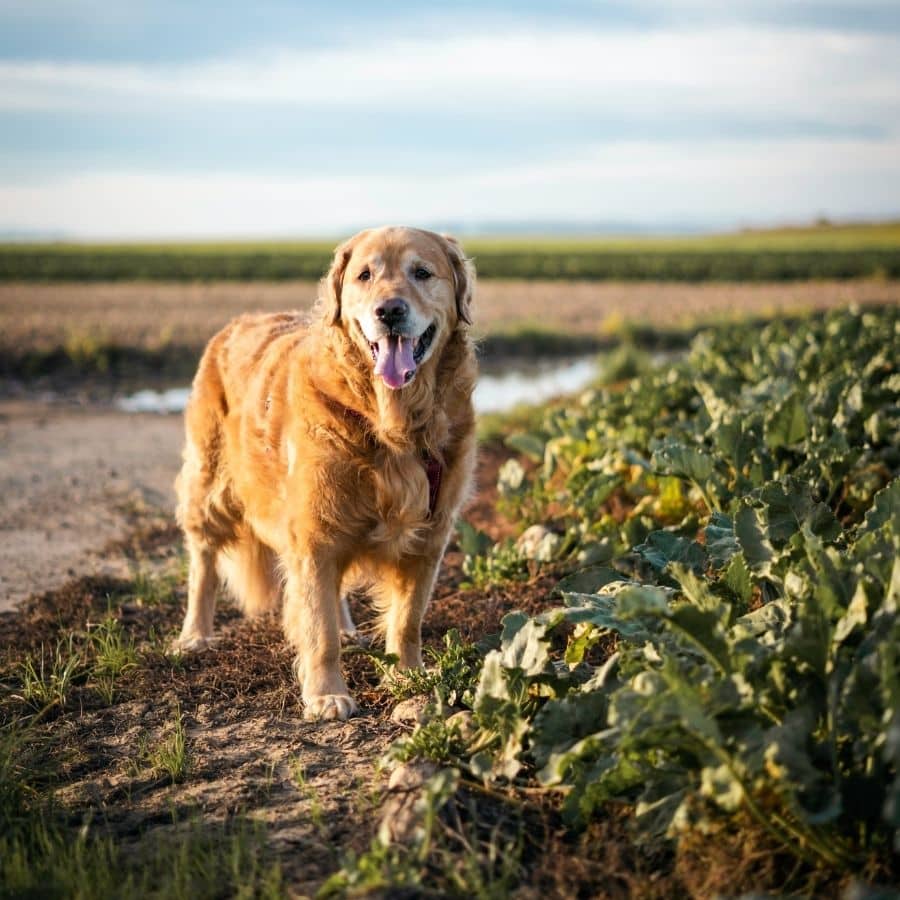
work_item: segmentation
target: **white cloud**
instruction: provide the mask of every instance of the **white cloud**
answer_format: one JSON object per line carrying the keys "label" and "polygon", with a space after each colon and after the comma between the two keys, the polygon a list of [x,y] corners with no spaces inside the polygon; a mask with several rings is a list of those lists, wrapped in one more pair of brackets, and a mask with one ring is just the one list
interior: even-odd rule
{"label": "white cloud", "polygon": [[599,148],[572,160],[559,160],[542,166],[514,167],[437,179],[348,175],[332,178],[273,178],[223,174],[200,177],[137,174],[87,175],[31,187],[0,186],[0,208],[6,210],[4,226],[25,230],[56,228],[81,237],[175,238],[192,236],[229,237],[341,233],[360,225],[388,222],[485,221],[536,219],[651,222],[680,216],[689,221],[799,221],[822,213],[837,216],[887,216],[900,208],[900,140],[882,143],[848,141],[823,143],[808,141],[781,141],[759,148],[725,141],[690,144],[626,143]]}
{"label": "white cloud", "polygon": [[534,112],[537,122],[542,110],[581,109],[590,116],[615,111],[621,114],[731,113],[752,117],[784,115],[854,121],[872,115],[889,125],[900,113],[900,37],[889,34],[849,34],[817,30],[779,30],[767,26],[654,31],[511,33],[479,37],[452,36],[442,40],[393,42],[370,31],[354,47],[315,52],[277,51],[253,57],[170,65],[122,65],[91,63],[0,62],[0,109],[114,109],[135,104],[282,104],[315,108],[338,105],[351,108],[408,107],[412,122],[451,108]]}
{"label": "white cloud", "polygon": [[[239,121],[243,110],[304,118],[311,123],[326,110],[353,123],[361,110],[372,129],[384,111],[410,120],[396,139],[416,151],[418,138],[442,116],[465,113],[469,131],[458,138],[469,149],[479,147],[478,119],[511,122],[533,134],[523,158],[544,160],[534,165],[515,164],[495,169],[468,170],[473,153],[454,171],[442,171],[425,149],[415,178],[384,174],[385,158],[367,150],[368,168],[336,177],[276,177],[223,172],[199,176],[131,170],[112,174],[79,157],[82,174],[52,179],[33,170],[30,186],[22,184],[23,162],[15,159],[19,184],[0,185],[0,228],[61,230],[88,237],[227,236],[337,232],[368,222],[548,219],[651,222],[681,217],[693,221],[804,219],[823,212],[835,216],[896,215],[900,207],[900,34],[762,26],[704,26],[608,31],[509,31],[484,37],[452,34],[440,40],[393,40],[367,30],[353,46],[305,53],[288,50],[210,61],[164,64],[124,64],[0,61],[0,111],[41,110],[50,120],[59,113],[138,117],[152,112],[154,127],[163,134],[169,113],[184,123],[200,107]],[[585,146],[578,134],[598,134],[630,120],[640,122],[647,141],[611,141],[606,146]],[[573,136],[565,158],[548,158],[551,132],[561,124]],[[710,139],[742,131],[753,140]],[[248,170],[253,165],[253,141],[247,138]],[[259,128],[260,147],[270,138]],[[888,135],[869,140],[852,135]]]}

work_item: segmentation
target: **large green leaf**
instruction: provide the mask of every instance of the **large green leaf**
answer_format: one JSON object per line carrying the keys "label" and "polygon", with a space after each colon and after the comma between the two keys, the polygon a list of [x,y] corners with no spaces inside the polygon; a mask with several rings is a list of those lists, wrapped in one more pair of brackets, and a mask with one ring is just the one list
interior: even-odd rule
{"label": "large green leaf", "polygon": [[567,487],[577,505],[589,509],[596,509],[605,502],[617,487],[622,483],[621,475],[592,471],[585,468],[577,471],[569,480]]}
{"label": "large green leaf", "polygon": [[694,541],[669,532],[660,530],[652,533],[648,536],[645,542],[635,547],[634,551],[640,554],[658,571],[665,571],[672,563],[679,563],[697,571],[704,571],[707,562],[706,553],[702,547]]}
{"label": "large green leaf", "polygon": [[558,754],[582,738],[600,731],[605,727],[608,703],[607,698],[603,692],[596,691],[587,693],[573,693],[559,700],[551,700],[543,706],[536,716],[531,730],[530,749],[537,766],[544,767],[553,754]]}
{"label": "large green leaf", "polygon": [[735,534],[733,520],[728,516],[719,512],[714,512],[710,518],[705,530],[705,544],[710,562],[714,569],[722,569],[741,549]]}
{"label": "large green leaf", "polygon": [[859,536],[876,531],[889,524],[894,535],[900,537],[900,478],[894,478],[890,484],[876,494],[872,505],[859,529]]}
{"label": "large green leaf", "polygon": [[592,593],[611,583],[623,580],[623,576],[615,570],[606,566],[592,566],[565,577],[557,584],[557,590],[562,592],[581,593]]}
{"label": "large green leaf", "polygon": [[676,440],[668,439],[655,449],[651,461],[651,465],[656,472],[663,475],[672,475],[690,480],[702,486],[710,479],[714,471],[714,462],[707,452],[696,446],[692,446]]}
{"label": "large green leaf", "polygon": [[493,546],[493,542],[488,535],[480,531],[461,518],[456,525],[460,550],[468,556],[480,556]]}
{"label": "large green leaf", "polygon": [[521,613],[511,613],[504,618],[499,664],[505,669],[518,669],[525,675],[538,675],[546,671],[549,663],[549,652],[546,640],[547,625],[525,616]]}
{"label": "large green leaf", "polygon": [[827,540],[834,540],[841,534],[841,527],[831,510],[823,503],[812,500],[806,487],[793,478],[789,476],[780,481],[769,483],[754,493],[755,502],[761,505],[767,528],[768,536],[775,545],[783,545],[805,525],[811,532]]}
{"label": "large green leaf", "polygon": [[768,446],[774,450],[794,445],[806,438],[809,432],[809,423],[804,399],[799,391],[794,391],[779,404],[765,422],[765,436]]}
{"label": "large green leaf", "polygon": [[769,538],[764,516],[756,509],[745,502],[737,511],[734,521],[735,535],[743,553],[747,563],[752,570],[760,574],[766,575],[770,573],[772,564],[776,557],[775,551]]}
{"label": "large green leaf", "polygon": [[724,574],[724,582],[735,596],[746,606],[750,603],[753,595],[753,584],[750,571],[742,551],[732,557]]}

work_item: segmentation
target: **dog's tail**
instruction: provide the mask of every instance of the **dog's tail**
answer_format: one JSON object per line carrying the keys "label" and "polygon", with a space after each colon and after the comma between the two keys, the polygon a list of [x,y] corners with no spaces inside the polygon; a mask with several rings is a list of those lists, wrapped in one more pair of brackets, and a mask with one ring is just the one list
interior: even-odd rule
{"label": "dog's tail", "polygon": [[230,543],[219,552],[217,567],[230,592],[238,602],[245,614],[252,617],[261,615],[278,608],[282,599],[283,583],[279,573],[275,555],[271,549],[260,541],[250,530],[244,528],[236,541]]}

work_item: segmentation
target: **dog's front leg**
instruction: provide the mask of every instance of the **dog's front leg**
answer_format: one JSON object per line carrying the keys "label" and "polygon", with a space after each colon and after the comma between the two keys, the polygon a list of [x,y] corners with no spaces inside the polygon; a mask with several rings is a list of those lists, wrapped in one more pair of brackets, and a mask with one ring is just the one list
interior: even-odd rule
{"label": "dog's front leg", "polygon": [[302,695],[305,706],[304,717],[310,719],[346,719],[357,711],[358,707],[352,698],[340,670],[339,574],[333,561],[323,554],[311,553],[301,560],[292,561],[288,566],[283,620],[286,637],[297,651],[295,669],[302,686]]}
{"label": "dog's front leg", "polygon": [[423,665],[421,650],[421,625],[433,588],[439,565],[441,554],[404,558],[386,576],[382,589],[385,595],[382,602],[385,609],[384,621],[386,653],[398,656],[398,668],[417,668]]}

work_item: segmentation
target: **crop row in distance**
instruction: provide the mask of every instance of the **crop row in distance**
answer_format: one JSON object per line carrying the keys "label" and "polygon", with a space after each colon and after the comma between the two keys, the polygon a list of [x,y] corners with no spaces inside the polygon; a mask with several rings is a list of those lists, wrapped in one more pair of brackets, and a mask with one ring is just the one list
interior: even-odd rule
{"label": "crop row in distance", "polygon": [[[900,278],[900,225],[799,229],[674,238],[572,238],[554,237],[474,238],[464,241],[468,253],[476,259],[481,278],[700,281],[777,281],[871,277]],[[0,244],[0,280],[92,281],[137,279],[158,280],[253,280],[318,279],[327,268],[335,241],[252,242],[169,244]]]}

